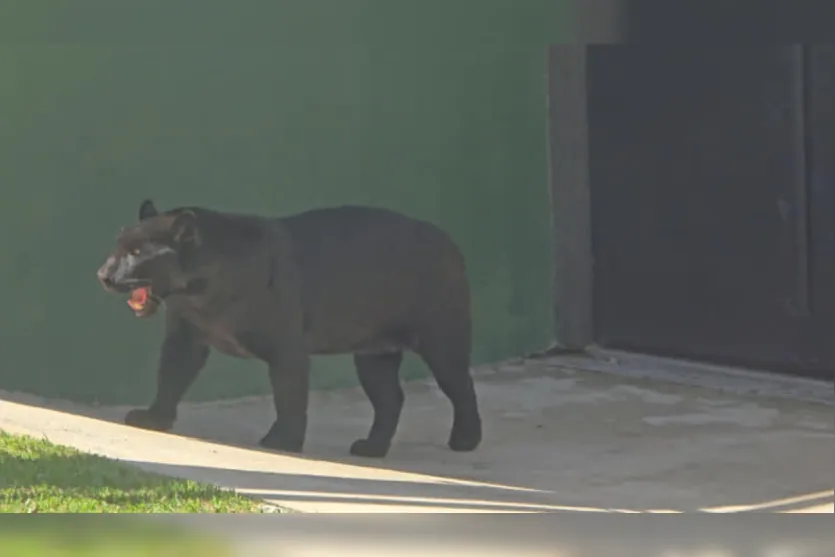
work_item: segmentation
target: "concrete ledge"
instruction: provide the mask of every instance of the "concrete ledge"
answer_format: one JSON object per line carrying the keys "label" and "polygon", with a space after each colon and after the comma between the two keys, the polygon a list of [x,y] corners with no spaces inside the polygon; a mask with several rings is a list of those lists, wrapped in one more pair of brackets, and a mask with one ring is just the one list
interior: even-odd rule
{"label": "concrete ledge", "polygon": [[592,347],[583,354],[568,354],[537,357],[533,360],[544,364],[576,370],[610,374],[637,379],[645,379],[706,388],[733,394],[798,400],[835,406],[835,385],[831,382],[775,374],[766,372],[628,352]]}

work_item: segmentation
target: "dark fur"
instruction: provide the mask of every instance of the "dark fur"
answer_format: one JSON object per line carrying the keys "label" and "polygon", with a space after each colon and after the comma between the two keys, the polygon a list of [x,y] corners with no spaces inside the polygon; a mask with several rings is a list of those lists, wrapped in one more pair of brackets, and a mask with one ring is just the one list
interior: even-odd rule
{"label": "dark fur", "polygon": [[[379,458],[387,454],[399,421],[404,399],[397,372],[405,349],[420,355],[453,405],[454,417],[448,444],[455,451],[471,451],[479,445],[482,433],[476,395],[470,374],[471,326],[469,289],[463,257],[449,237],[435,226],[388,210],[356,206],[313,210],[281,219],[224,213],[200,208],[179,208],[159,214],[149,200],[141,206],[139,223],[122,231],[117,241],[117,249],[98,274],[107,290],[125,293],[141,284],[150,284],[156,300],[165,302],[166,330],[159,361],[157,395],[149,408],[129,411],[124,421],[129,425],[165,431],[174,426],[179,402],[206,362],[211,347],[236,357],[258,358],[268,365],[277,418],[260,445],[294,453],[303,449],[307,419],[309,359],[311,355],[352,353],[360,382],[375,411],[368,437],[352,443],[351,454]],[[146,261],[118,280],[111,280],[119,258],[144,246],[165,254]]]}

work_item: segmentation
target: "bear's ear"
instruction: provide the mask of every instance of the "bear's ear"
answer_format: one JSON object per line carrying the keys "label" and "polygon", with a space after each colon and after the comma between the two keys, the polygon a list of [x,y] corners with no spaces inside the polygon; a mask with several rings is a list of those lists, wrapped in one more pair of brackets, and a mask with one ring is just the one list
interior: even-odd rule
{"label": "bear's ear", "polygon": [[192,210],[184,210],[176,216],[170,228],[172,237],[177,244],[182,245],[190,244],[196,247],[200,242],[200,237],[196,215]]}
{"label": "bear's ear", "polygon": [[142,202],[139,211],[139,220],[143,220],[157,216],[158,212],[152,200],[151,199],[147,199]]}

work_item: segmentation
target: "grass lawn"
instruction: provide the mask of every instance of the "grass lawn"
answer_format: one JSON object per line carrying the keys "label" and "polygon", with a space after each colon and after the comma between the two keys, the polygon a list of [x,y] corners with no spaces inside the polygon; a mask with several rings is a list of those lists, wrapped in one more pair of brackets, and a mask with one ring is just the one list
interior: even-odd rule
{"label": "grass lawn", "polygon": [[146,518],[123,517],[80,519],[83,515],[52,515],[38,518],[8,516],[0,521],[0,557],[177,557],[232,557],[236,554],[232,545],[224,540],[174,527]]}
{"label": "grass lawn", "polygon": [[0,513],[189,513],[261,513],[261,502],[216,487],[154,474],[103,457],[91,455],[31,437],[11,435],[0,431]]}

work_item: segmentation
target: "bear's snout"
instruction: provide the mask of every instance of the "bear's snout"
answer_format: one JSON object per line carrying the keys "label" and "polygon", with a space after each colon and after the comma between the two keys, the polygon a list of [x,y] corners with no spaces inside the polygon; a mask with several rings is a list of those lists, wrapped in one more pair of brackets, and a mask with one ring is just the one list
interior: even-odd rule
{"label": "bear's snout", "polygon": [[119,286],[119,273],[121,266],[114,256],[110,256],[105,262],[97,271],[97,278],[105,289],[111,291],[116,291]]}

